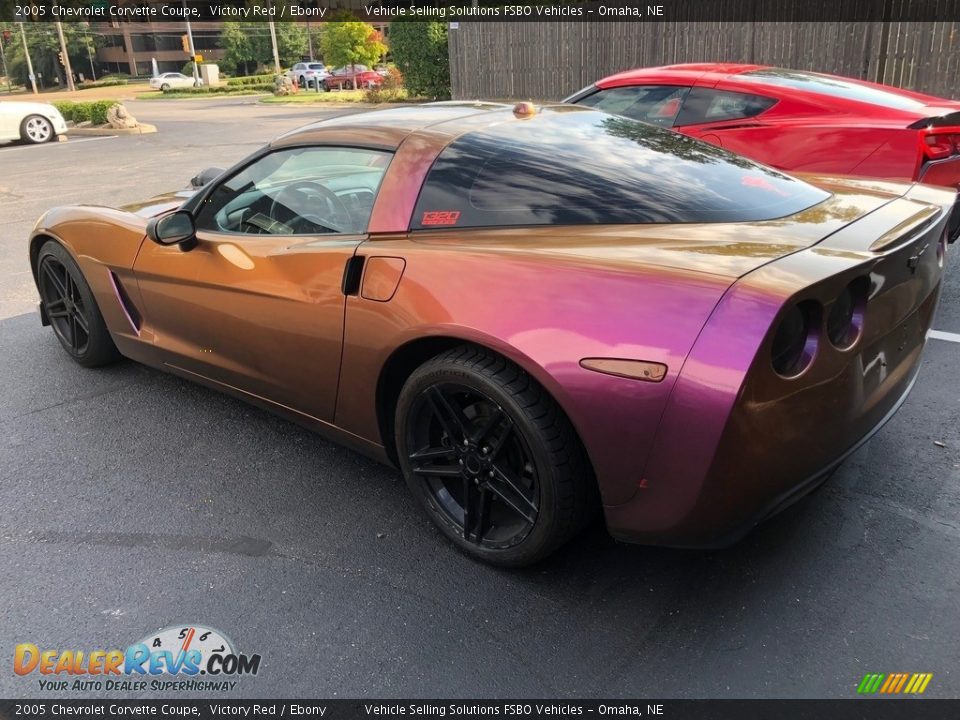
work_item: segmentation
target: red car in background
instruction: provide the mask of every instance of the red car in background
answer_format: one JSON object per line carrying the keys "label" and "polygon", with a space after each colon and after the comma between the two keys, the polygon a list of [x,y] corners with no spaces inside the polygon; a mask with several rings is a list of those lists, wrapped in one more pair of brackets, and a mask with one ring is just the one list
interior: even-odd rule
{"label": "red car in background", "polygon": [[[684,64],[632,70],[607,77],[564,100],[666,127],[787,171],[867,176],[887,180],[914,181],[960,189],[960,102],[878,84],[824,74],[757,65],[713,64]],[[960,234],[960,211],[954,213],[951,229],[951,242]]]}
{"label": "red car in background", "polygon": [[383,81],[383,76],[374,70],[370,70],[366,65],[357,65],[334,68],[328,77],[323,80],[327,90],[340,89],[369,88],[381,85]]}

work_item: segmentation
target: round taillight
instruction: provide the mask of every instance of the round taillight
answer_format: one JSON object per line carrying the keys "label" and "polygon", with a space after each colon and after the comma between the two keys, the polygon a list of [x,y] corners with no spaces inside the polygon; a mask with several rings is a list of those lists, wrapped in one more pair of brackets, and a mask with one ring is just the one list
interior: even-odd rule
{"label": "round taillight", "polygon": [[840,349],[847,349],[853,346],[859,337],[862,329],[867,290],[867,282],[865,278],[858,278],[849,284],[840,294],[832,304],[827,315],[827,334],[830,341],[834,346]]}
{"label": "round taillight", "polygon": [[808,300],[797,304],[788,309],[781,318],[772,342],[771,359],[774,370],[783,377],[794,377],[802,373],[811,363],[816,353],[820,312],[820,307],[816,302]]}

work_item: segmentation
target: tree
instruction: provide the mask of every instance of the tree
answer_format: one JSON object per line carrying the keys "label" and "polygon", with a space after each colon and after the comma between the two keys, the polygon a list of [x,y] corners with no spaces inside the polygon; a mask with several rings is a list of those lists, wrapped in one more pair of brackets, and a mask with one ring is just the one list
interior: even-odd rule
{"label": "tree", "polygon": [[[26,22],[24,26],[35,73],[42,76],[44,85],[51,85],[55,77],[63,83],[64,71],[58,57],[60,50],[59,39],[52,23],[39,23]],[[91,33],[86,23],[64,23],[63,28],[67,50],[74,72],[83,72],[83,68],[89,67],[89,57],[96,52],[96,36]],[[15,22],[0,23],[0,31],[8,29],[11,33],[10,45],[5,45],[9,74],[20,84],[29,84],[27,64],[23,51],[19,27]]]}
{"label": "tree", "polygon": [[[273,57],[271,41],[267,23],[261,22],[225,22],[217,44],[225,51],[224,67],[231,67],[244,74],[249,74],[262,65],[272,66]],[[278,53],[281,65],[288,66],[300,61],[307,53],[308,42],[305,28],[295,23],[277,22],[276,27]]]}
{"label": "tree", "polygon": [[450,97],[450,83],[447,24],[439,22],[410,22],[402,21],[391,24],[391,51],[393,60],[403,74],[409,95],[422,96],[438,99],[446,99]]}
{"label": "tree", "polygon": [[[301,25],[291,22],[278,22],[275,24],[277,39],[278,54],[282,66],[287,67],[301,61],[308,53],[308,41],[306,29]],[[268,33],[267,40],[267,47],[272,60],[272,50]]]}
{"label": "tree", "polygon": [[345,19],[352,15],[340,15],[344,19],[331,21],[325,27],[321,37],[324,62],[332,66],[351,66],[352,70],[356,64],[360,64],[371,67],[377,63],[387,51],[387,47],[383,41],[380,33],[369,23]]}
{"label": "tree", "polygon": [[245,23],[235,22],[225,22],[217,43],[224,51],[223,64],[226,71],[231,69],[246,75],[250,74],[252,65],[254,72],[258,63],[254,50],[254,46]]}

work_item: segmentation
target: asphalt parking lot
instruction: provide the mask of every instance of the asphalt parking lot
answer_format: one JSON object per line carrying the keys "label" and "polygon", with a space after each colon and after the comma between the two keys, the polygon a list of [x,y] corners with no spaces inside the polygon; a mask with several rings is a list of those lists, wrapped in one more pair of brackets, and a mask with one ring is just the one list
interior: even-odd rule
{"label": "asphalt parking lot", "polygon": [[[130,102],[133,115],[160,128],[156,135],[72,141],[39,147],[0,146],[0,578],[0,697],[38,697],[37,677],[16,677],[9,663],[17,642],[61,649],[121,648],[166,625],[197,623],[220,629],[245,652],[263,656],[259,675],[242,679],[228,697],[851,697],[866,672],[932,672],[927,697],[960,697],[960,382],[960,343],[931,338],[915,391],[892,421],[844,465],[824,489],[762,526],[733,548],[709,553],[620,546],[595,527],[536,569],[498,571],[468,560],[445,541],[413,504],[398,474],[250,406],[129,362],[93,372],[74,365],[39,321],[24,243],[38,214],[63,203],[121,204],[182,186],[202,167],[230,165],[273,136],[335,111],[260,105],[248,100]],[[954,245],[936,329],[960,334],[960,247]]]}

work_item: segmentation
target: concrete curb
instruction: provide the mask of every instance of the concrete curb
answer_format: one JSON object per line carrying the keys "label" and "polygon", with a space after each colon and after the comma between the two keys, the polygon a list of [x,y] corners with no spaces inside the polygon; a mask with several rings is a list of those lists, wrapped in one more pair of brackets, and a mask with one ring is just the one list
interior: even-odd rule
{"label": "concrete curb", "polygon": [[68,136],[104,136],[127,135],[138,135],[156,133],[158,129],[154,126],[146,123],[141,123],[138,127],[119,129],[107,127],[69,127],[67,133]]}

